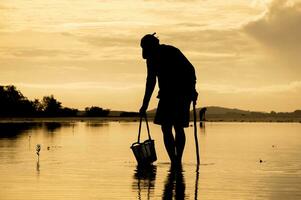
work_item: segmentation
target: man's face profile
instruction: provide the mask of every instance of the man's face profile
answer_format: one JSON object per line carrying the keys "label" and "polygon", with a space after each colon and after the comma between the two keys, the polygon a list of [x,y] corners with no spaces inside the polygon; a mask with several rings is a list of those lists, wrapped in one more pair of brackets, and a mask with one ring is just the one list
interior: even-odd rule
{"label": "man's face profile", "polygon": [[147,59],[151,56],[150,55],[151,48],[149,47],[144,46],[144,48],[142,45],[142,55],[143,59]]}

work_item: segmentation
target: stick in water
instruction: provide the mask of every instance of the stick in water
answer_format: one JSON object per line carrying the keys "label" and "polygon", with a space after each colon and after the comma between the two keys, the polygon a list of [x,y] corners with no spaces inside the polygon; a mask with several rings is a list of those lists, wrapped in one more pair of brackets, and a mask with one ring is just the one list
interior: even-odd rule
{"label": "stick in water", "polygon": [[195,105],[196,107],[196,103],[197,102],[193,101],[193,107],[194,123],[194,131],[195,143],[196,149],[197,165],[198,165],[200,164],[199,151],[198,141],[197,134],[196,117],[196,110]]}

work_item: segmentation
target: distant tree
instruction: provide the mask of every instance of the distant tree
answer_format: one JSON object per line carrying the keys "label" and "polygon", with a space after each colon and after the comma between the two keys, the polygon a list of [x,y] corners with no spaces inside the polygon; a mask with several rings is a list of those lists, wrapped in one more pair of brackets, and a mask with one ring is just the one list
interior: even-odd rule
{"label": "distant tree", "polygon": [[59,115],[62,108],[61,103],[60,101],[59,103],[59,101],[55,99],[53,95],[49,95],[51,96],[44,96],[42,102],[43,112],[44,110],[45,115],[50,116],[54,116]]}
{"label": "distant tree", "polygon": [[40,112],[39,113],[43,111],[43,106],[41,102],[37,99],[36,99],[32,102],[33,104],[33,106],[36,112]]}
{"label": "distant tree", "polygon": [[270,114],[274,115],[278,114],[274,111],[271,111]]}
{"label": "distant tree", "polygon": [[3,116],[25,116],[34,114],[35,110],[32,102],[30,101],[25,97],[24,97],[22,93],[16,89],[16,87],[12,85],[7,85],[9,86],[0,86],[0,115]]}
{"label": "distant tree", "polygon": [[55,99],[53,95],[43,97],[41,103],[37,98],[33,101],[28,100],[21,92],[17,90],[15,86],[11,85],[6,86],[0,86],[0,116],[7,117],[19,117],[30,116],[28,117],[35,116],[48,116],[52,117],[61,116],[77,116],[78,111],[79,110],[65,107],[62,107],[61,102]]}
{"label": "distant tree", "polygon": [[89,117],[103,117],[108,116],[108,115],[110,111],[111,110],[101,108],[99,107],[94,106],[90,107],[86,107],[85,110],[85,115]]}

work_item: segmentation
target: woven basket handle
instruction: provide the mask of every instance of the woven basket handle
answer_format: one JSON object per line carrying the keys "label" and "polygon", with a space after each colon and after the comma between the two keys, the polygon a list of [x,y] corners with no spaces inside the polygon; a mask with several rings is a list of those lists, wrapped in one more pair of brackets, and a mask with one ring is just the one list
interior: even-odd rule
{"label": "woven basket handle", "polygon": [[[142,121],[143,117],[141,115],[140,120],[138,134],[138,143],[140,143],[140,139],[141,131]],[[146,113],[144,117],[145,119],[146,124],[148,135],[150,141],[151,139],[150,131],[149,127]]]}

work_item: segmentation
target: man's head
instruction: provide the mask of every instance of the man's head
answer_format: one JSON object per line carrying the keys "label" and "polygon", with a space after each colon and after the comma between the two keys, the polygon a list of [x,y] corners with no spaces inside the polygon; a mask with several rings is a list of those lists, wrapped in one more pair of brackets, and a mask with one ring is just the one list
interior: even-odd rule
{"label": "man's head", "polygon": [[140,47],[141,45],[142,51],[142,57],[145,59],[149,58],[155,51],[159,45],[159,39],[153,35],[157,34],[155,33],[151,34],[148,34],[144,36],[141,40]]}

